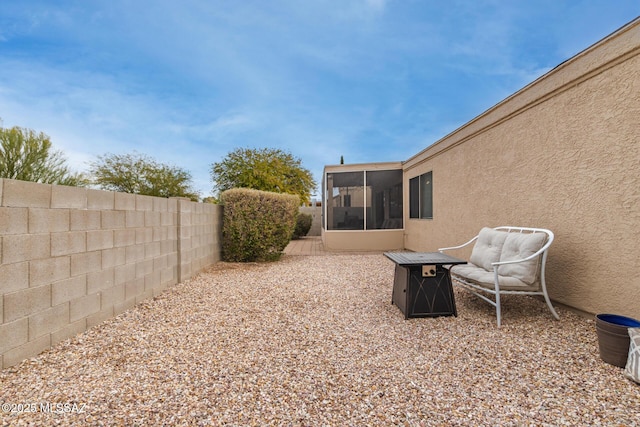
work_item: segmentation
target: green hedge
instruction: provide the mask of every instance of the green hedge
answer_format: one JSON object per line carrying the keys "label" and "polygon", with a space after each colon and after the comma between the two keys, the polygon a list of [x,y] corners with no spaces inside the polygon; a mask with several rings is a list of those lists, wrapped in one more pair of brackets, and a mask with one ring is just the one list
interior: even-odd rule
{"label": "green hedge", "polygon": [[231,189],[222,193],[221,200],[224,206],[223,215],[222,252],[223,260],[233,262],[273,261],[280,258],[284,249],[290,241],[293,233],[300,204],[299,196],[248,189]]}
{"label": "green hedge", "polygon": [[307,235],[312,225],[312,215],[304,213],[299,213],[297,217],[296,222],[295,228],[293,234],[293,239],[298,239]]}

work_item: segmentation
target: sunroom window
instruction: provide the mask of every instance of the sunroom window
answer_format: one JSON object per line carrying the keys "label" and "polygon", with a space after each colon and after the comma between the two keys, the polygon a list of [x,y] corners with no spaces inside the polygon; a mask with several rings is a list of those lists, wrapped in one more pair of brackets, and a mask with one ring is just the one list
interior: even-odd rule
{"label": "sunroom window", "polygon": [[402,170],[382,170],[380,171],[360,171],[327,173],[325,194],[327,209],[326,230],[363,230],[402,229]]}

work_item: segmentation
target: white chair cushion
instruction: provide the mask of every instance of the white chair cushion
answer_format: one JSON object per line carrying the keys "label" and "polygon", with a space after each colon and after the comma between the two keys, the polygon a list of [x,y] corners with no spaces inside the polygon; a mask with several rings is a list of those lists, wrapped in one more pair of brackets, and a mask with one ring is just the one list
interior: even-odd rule
{"label": "white chair cushion", "polygon": [[[488,271],[472,264],[466,264],[462,265],[456,265],[451,267],[450,270],[451,275],[454,280],[458,277],[466,281],[490,290],[495,290],[495,279],[493,271]],[[539,289],[530,286],[517,278],[505,276],[499,276],[500,290],[534,291]]]}
{"label": "white chair cushion", "polygon": [[630,328],[626,330],[629,332],[629,357],[627,360],[627,364],[624,369],[624,375],[631,380],[640,383],[640,328]]}
{"label": "white chair cushion", "polygon": [[480,232],[477,240],[473,248],[470,258],[470,262],[488,271],[493,271],[493,267],[491,263],[499,261],[503,245],[509,233],[495,230],[491,228],[483,227]]}
{"label": "white chair cushion", "polygon": [[[522,259],[532,255],[544,246],[547,236],[543,233],[533,233],[529,234],[519,233],[509,233],[503,245],[499,261],[508,261]],[[540,257],[533,258],[535,259],[520,263],[501,265],[498,270],[499,275],[512,277],[516,278],[529,285],[535,284],[537,278],[537,273]]]}

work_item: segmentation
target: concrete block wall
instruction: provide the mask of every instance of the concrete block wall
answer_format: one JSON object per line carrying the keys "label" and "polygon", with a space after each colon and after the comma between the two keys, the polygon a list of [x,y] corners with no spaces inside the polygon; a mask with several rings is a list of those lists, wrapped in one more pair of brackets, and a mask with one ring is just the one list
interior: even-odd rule
{"label": "concrete block wall", "polygon": [[189,278],[220,259],[221,206],[197,203],[187,199],[175,198],[169,199],[81,188],[41,184],[0,178],[0,368],[11,366],[126,310],[143,300],[157,295],[169,287]]}
{"label": "concrete block wall", "polygon": [[178,257],[178,280],[183,281],[190,277],[195,273],[220,260],[221,250],[222,216],[219,206],[207,203],[201,204],[195,204],[186,199],[179,199],[178,204],[178,238],[177,242],[179,246]]}

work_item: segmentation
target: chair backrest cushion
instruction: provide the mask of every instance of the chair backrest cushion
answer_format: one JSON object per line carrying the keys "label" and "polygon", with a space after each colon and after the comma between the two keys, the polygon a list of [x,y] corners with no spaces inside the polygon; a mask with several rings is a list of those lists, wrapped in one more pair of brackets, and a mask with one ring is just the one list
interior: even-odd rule
{"label": "chair backrest cushion", "polygon": [[504,243],[507,238],[509,233],[503,231],[499,231],[488,227],[483,227],[480,232],[477,240],[473,248],[470,258],[470,262],[489,271],[493,271],[493,267],[491,263],[500,261],[501,253]]}
{"label": "chair backrest cushion", "polygon": [[[508,233],[502,249],[499,261],[511,261],[525,258],[533,254],[542,248],[546,242],[548,236],[544,233]],[[498,274],[502,276],[507,276],[514,277],[530,285],[534,284],[537,279],[537,273],[540,257],[533,258],[535,259],[520,263],[500,265],[498,269]]]}

